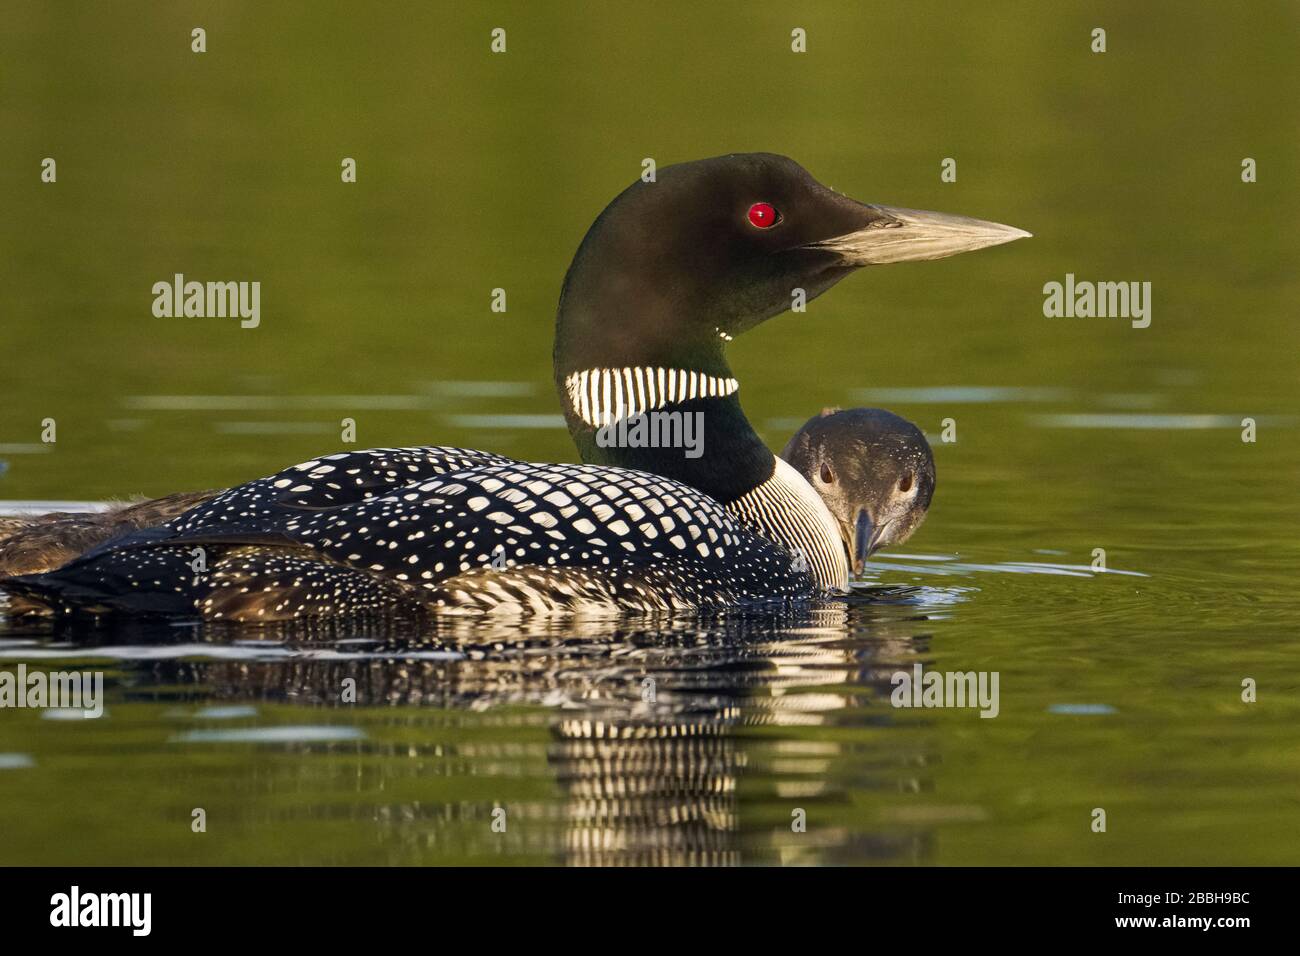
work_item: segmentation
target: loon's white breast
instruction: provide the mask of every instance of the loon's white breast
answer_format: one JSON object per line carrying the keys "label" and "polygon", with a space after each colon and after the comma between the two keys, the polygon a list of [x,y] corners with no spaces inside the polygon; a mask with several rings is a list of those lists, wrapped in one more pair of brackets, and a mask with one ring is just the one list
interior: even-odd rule
{"label": "loon's white breast", "polygon": [[728,510],[762,534],[785,545],[798,558],[802,555],[817,586],[826,591],[844,591],[848,589],[849,568],[841,537],[834,520],[826,505],[802,474],[778,457],[772,477],[749,493],[726,506]]}

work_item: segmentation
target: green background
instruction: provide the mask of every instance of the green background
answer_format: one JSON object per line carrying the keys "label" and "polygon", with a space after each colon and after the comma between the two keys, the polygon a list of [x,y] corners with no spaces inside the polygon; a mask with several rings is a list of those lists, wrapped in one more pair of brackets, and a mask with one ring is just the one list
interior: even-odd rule
{"label": "green background", "polygon": [[[479,657],[439,664],[415,701],[392,689],[397,662],[375,658],[386,708],[302,712],[322,678],[264,660],[227,674],[141,665],[105,637],[110,683],[110,717],[83,725],[0,711],[0,751],[30,754],[36,766],[0,772],[0,862],[405,862],[590,860],[575,848],[606,837],[640,862],[1295,863],[1298,846],[1297,452],[1297,7],[1292,3],[271,3],[8,3],[0,43],[0,399],[0,499],[100,499],[233,484],[339,448],[339,419],[356,419],[358,445],[459,444],[537,460],[572,460],[570,444],[557,416],[549,362],[554,309],[565,266],[593,217],[653,157],[660,165],[739,150],[787,153],[823,182],[861,200],[965,214],[1025,227],[1035,238],[955,260],[865,269],[798,314],[772,320],[729,349],[747,412],[774,449],[823,405],[883,404],[919,423],[934,440],[940,482],[931,515],[906,552],[957,558],[950,565],[879,555],[881,580],[920,588],[900,604],[764,625],[421,635],[419,642],[489,647]],[[888,671],[921,660],[934,668],[999,670],[1003,716],[890,712]],[[349,723],[366,731],[366,744],[169,743],[211,697],[258,706],[253,724]],[[260,280],[262,326],[243,331],[233,319],[153,318],[151,285],[178,272],[197,280]],[[1043,317],[1043,285],[1065,277],[1153,283],[1153,323]],[[556,692],[582,713],[666,728],[698,711],[723,730],[593,757],[557,724]],[[689,822],[647,824],[598,802],[629,787],[670,805],[697,785],[726,804],[690,801]],[[48,651],[50,636],[0,628],[5,663]],[[1098,547],[1113,567],[1146,576],[1055,574],[1017,561],[1088,565]],[[650,716],[637,709],[644,674],[685,690]],[[507,839],[486,826],[494,799],[521,811]],[[193,838],[188,809],[203,804],[225,823]],[[1053,714],[1049,706],[1105,703],[1109,715]],[[809,833],[789,834],[790,807],[809,809]],[[956,402],[948,387],[1009,389]],[[507,28],[508,53],[489,53],[489,30]],[[1090,810],[1109,810],[1109,833],[1089,832]],[[1259,681],[1259,703],[1240,702],[1242,678]],[[508,290],[508,313],[489,311],[492,288]],[[342,158],[358,160],[358,183],[340,182]],[[192,27],[207,29],[207,53],[190,52]],[[790,52],[792,28],[808,31],[808,53]],[[1258,183],[1241,182],[1242,158],[1258,160]],[[58,183],[39,181],[45,156],[57,159]],[[44,418],[57,420],[57,444],[40,445]],[[943,419],[956,420],[958,442],[937,442]],[[957,182],[940,182],[942,158],[957,159]],[[1240,441],[1245,416],[1258,421],[1258,442]],[[1090,52],[1096,26],[1107,29],[1107,53]],[[289,638],[264,634],[253,658]]]}

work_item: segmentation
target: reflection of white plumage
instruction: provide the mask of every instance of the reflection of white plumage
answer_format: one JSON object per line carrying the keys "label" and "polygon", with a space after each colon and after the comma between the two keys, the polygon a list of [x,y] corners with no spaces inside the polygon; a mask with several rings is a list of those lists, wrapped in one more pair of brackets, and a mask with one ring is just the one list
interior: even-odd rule
{"label": "reflection of white plumage", "polygon": [[[926,829],[843,824],[842,808],[851,790],[909,794],[925,788],[933,755],[919,736],[890,726],[889,673],[918,653],[915,635],[928,624],[916,605],[832,603],[760,615],[720,615],[672,630],[615,620],[538,621],[523,638],[516,623],[497,619],[441,618],[414,643],[390,622],[344,627],[322,620],[265,629],[265,640],[239,648],[248,660],[183,658],[151,664],[154,683],[194,687],[226,704],[292,701],[352,722],[371,735],[363,746],[330,744],[329,759],[295,763],[296,786],[334,787],[351,766],[364,787],[352,802],[323,809],[309,802],[279,804],[278,816],[348,812],[373,823],[389,862],[428,862],[457,845],[476,858],[529,853],[575,865],[728,865],[778,862],[915,861],[925,855]],[[504,834],[491,832],[484,793],[496,791],[512,822]],[[555,784],[527,796],[511,790],[512,781],[539,777]],[[810,831],[794,835],[787,824],[793,806],[809,810]],[[546,736],[499,736],[502,726],[550,729]],[[807,735],[809,725],[858,729],[848,736]],[[339,701],[345,679],[355,679],[358,710]],[[301,657],[284,651],[300,642],[311,646]],[[880,729],[861,733],[864,720]]]}

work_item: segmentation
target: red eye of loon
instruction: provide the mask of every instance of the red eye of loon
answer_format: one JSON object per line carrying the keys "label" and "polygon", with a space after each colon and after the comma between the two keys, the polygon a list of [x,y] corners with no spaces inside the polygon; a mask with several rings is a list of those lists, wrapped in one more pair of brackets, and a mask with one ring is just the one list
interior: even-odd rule
{"label": "red eye of loon", "polygon": [[752,225],[763,230],[771,227],[781,220],[780,214],[771,204],[763,202],[753,204],[748,211],[748,219]]}

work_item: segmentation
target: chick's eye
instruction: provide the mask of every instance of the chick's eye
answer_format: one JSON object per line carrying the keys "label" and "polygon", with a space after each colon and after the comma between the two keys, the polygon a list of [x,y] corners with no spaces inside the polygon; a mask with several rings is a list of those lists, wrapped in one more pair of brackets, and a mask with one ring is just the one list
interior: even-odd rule
{"label": "chick's eye", "polygon": [[761,229],[767,229],[780,222],[781,216],[778,210],[770,204],[765,202],[759,202],[752,205],[748,211],[748,220],[754,226]]}
{"label": "chick's eye", "polygon": [[831,484],[834,480],[834,474],[831,468],[828,464],[823,463],[820,468],[820,477],[822,482],[826,484]]}
{"label": "chick's eye", "polygon": [[905,493],[911,490],[913,483],[913,476],[910,472],[899,481],[898,488],[900,492]]}

